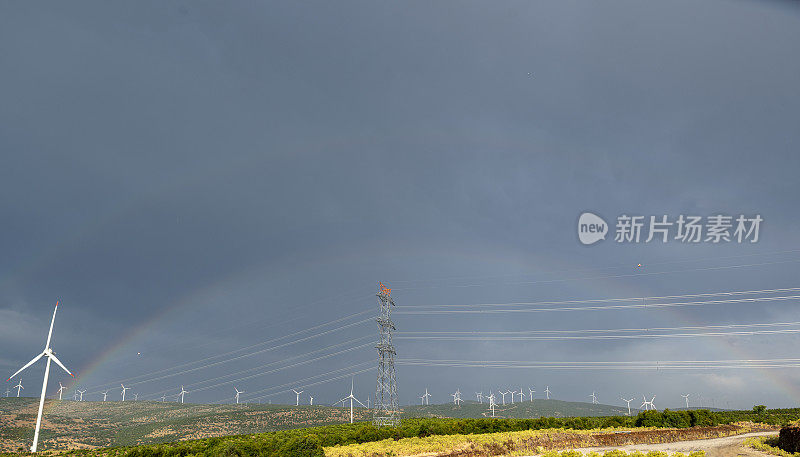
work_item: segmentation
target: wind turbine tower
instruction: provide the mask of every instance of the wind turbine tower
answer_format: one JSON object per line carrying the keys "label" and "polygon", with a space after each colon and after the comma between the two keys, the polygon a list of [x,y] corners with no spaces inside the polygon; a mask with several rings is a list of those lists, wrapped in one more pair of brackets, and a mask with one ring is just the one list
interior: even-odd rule
{"label": "wind turbine tower", "polygon": [[592,404],[598,404],[597,397],[594,391],[593,391],[591,395],[589,397],[593,398],[592,399]]}
{"label": "wind turbine tower", "polygon": [[682,396],[685,400],[687,410],[689,407],[688,397],[691,395],[689,394],[687,394],[685,395],[681,395],[681,398]]}
{"label": "wind turbine tower", "polygon": [[58,392],[59,396],[59,400],[62,400],[62,392],[67,388],[63,386],[61,382],[59,382],[59,387]]}
{"label": "wind turbine tower", "polygon": [[121,386],[121,390],[122,400],[124,403],[125,399],[125,394],[126,390],[128,390],[131,388],[126,388],[122,383]]}
{"label": "wind turbine tower", "polygon": [[86,392],[85,390],[81,391],[82,390],[77,390],[78,394],[79,392],[80,398],[79,396],[79,401],[83,401],[82,395]]}
{"label": "wind turbine tower", "polygon": [[240,404],[239,403],[240,394],[244,393],[244,391],[238,391],[238,390],[235,386],[234,389],[236,392],[235,396],[236,404]]}
{"label": "wind turbine tower", "polygon": [[492,412],[492,416],[494,419],[495,415],[495,409],[496,407],[495,396],[494,394],[490,392],[490,396],[488,398],[490,402],[490,408]]}
{"label": "wind turbine tower", "polygon": [[536,391],[530,388],[529,389],[529,396],[530,402],[533,402],[534,400],[534,394]]}
{"label": "wind turbine tower", "polygon": [[107,398],[107,395],[109,391],[107,390],[103,392],[103,402],[105,402]]}
{"label": "wind turbine tower", "polygon": [[310,395],[309,394],[310,402],[310,403],[308,404],[313,405],[313,401],[314,397]]}
{"label": "wind turbine tower", "polygon": [[520,386],[520,391],[519,389],[518,393],[520,396],[520,402],[521,404],[524,400],[524,393],[522,388]]}
{"label": "wind turbine tower", "polygon": [[507,393],[511,394],[511,404],[514,404],[514,397],[516,393],[516,391],[512,391],[510,389]]}
{"label": "wind turbine tower", "polygon": [[178,395],[180,395],[181,398],[181,402],[183,405],[184,401],[184,395],[189,392],[187,391],[185,391],[183,384],[181,387],[181,390]]}
{"label": "wind turbine tower", "polygon": [[20,390],[24,388],[21,383],[21,377],[17,385],[12,387],[14,388],[17,388],[17,398],[20,397]]}
{"label": "wind turbine tower", "polygon": [[378,370],[375,408],[373,412],[373,425],[378,426],[400,426],[400,418],[398,414],[399,406],[397,394],[396,373],[394,361],[396,353],[392,340],[392,331],[396,329],[391,319],[391,309],[395,304],[391,296],[391,289],[379,282],[379,290],[377,294],[380,310],[380,315],[377,319],[379,330],[379,341],[376,347],[378,352]]}
{"label": "wind turbine tower", "polygon": [[425,405],[429,405],[429,396],[430,398],[431,394],[430,395],[427,388],[425,389],[425,393],[422,397]]}
{"label": "wind turbine tower", "polygon": [[625,399],[621,397],[621,400],[625,401],[627,403],[628,413],[627,415],[629,416],[631,415],[630,402],[634,400],[635,399],[629,399],[631,400]]}
{"label": "wind turbine tower", "polygon": [[546,388],[544,392],[546,393],[546,399],[549,399],[549,396],[551,392],[549,390],[549,386],[546,386]]}
{"label": "wind turbine tower", "polygon": [[479,404],[482,404],[483,397],[482,392],[476,392],[476,397],[479,402]]}
{"label": "wind turbine tower", "polygon": [[350,423],[352,424],[354,420],[353,414],[353,410],[354,406],[353,401],[357,402],[366,408],[366,405],[365,405],[353,396],[354,386],[352,378],[351,380],[351,389],[350,394],[334,404],[342,403],[343,407],[346,400],[350,399]]}
{"label": "wind turbine tower", "polygon": [[296,406],[299,406],[299,398],[300,394],[304,392],[305,391],[298,391],[294,389],[291,390],[296,394]]}
{"label": "wind turbine tower", "polygon": [[502,404],[505,405],[505,394],[506,396],[508,392],[500,391],[499,392],[502,396]]}
{"label": "wind turbine tower", "polygon": [[[36,452],[41,424],[42,415],[51,360],[57,364],[69,374],[74,377],[74,376],[61,362],[55,355],[55,352],[50,348],[50,344],[53,330],[54,322],[58,306],[57,301],[53,314],[45,348],[42,353],[37,356],[10,377],[9,381],[18,374],[37,361],[42,357],[46,357],[47,359],[39,405],[33,443],[31,447],[31,452]],[[21,380],[20,385],[21,388]],[[18,393],[19,396],[19,388]]]}

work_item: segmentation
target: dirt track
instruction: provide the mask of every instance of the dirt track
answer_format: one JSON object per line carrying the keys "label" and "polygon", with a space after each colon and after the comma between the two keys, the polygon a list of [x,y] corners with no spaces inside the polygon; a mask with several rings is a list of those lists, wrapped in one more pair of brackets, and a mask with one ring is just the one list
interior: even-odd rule
{"label": "dirt track", "polygon": [[744,446],[743,441],[750,437],[777,435],[777,431],[763,432],[750,433],[726,437],[700,440],[682,441],[657,444],[637,444],[618,447],[596,447],[575,449],[586,453],[592,451],[603,453],[608,450],[619,449],[627,452],[638,451],[646,452],[656,450],[670,453],[679,452],[686,454],[693,451],[700,450],[706,451],[707,457],[764,457],[765,454],[753,449]]}

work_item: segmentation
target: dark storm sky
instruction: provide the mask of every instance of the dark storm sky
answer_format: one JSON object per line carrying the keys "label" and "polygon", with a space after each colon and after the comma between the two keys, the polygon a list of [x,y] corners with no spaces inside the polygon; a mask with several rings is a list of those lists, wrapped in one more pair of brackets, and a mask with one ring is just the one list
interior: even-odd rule
{"label": "dark storm sky", "polygon": [[[800,321],[795,301],[665,310],[435,316],[402,314],[402,306],[649,296],[800,287],[800,245],[797,241],[800,156],[800,10],[778,2],[550,2],[130,2],[19,2],[0,5],[0,371],[11,373],[42,349],[53,304],[61,299],[53,347],[92,395],[127,379],[141,395],[152,399],[186,385],[192,401],[229,401],[234,386],[268,402],[295,401],[280,385],[304,386],[308,377],[345,377],[305,388],[321,403],[346,395],[347,373],[373,367],[355,378],[358,397],[375,391],[374,350],[368,346],[311,363],[260,374],[298,361],[369,343],[378,337],[374,322],[355,323],[378,312],[374,296],[379,279],[395,289],[398,331],[597,329]],[[584,400],[595,389],[603,402],[619,404],[619,395],[659,394],[660,406],[679,406],[686,391],[718,406],[798,405],[799,369],[692,372],[606,372],[397,366],[401,403],[415,402],[426,387],[442,402],[452,392],[549,385],[559,399]],[[577,361],[778,358],[796,356],[797,334],[613,341],[397,341],[398,358]],[[612,220],[620,214],[661,215],[761,214],[764,220],[758,244],[618,244],[609,239],[589,248],[578,244],[576,217],[586,209]],[[188,366],[225,362],[179,375],[175,367],[286,336],[281,340]],[[37,395],[42,366],[23,374],[26,395]],[[247,354],[326,331],[324,335],[252,355]],[[296,332],[364,311],[370,312],[308,332]],[[253,370],[214,382],[208,380],[249,369]]]}

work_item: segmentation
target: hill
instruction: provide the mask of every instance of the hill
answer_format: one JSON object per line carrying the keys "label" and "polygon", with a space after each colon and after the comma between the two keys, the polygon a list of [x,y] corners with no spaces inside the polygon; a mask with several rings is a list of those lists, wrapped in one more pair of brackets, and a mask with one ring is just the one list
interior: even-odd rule
{"label": "hill", "polygon": [[[349,422],[349,409],[329,406],[183,404],[171,402],[79,402],[67,400],[46,400],[39,449],[85,449],[101,447],[159,443],[207,437],[257,433]],[[38,402],[34,397],[0,398],[0,451],[10,451],[29,447],[33,434]],[[496,417],[521,418],[622,415],[628,410],[613,406],[554,400],[537,400],[533,403],[526,402],[497,406]],[[459,406],[448,404],[438,404],[426,406],[406,406],[402,412],[403,417],[477,418],[491,416],[486,403],[466,402]],[[363,408],[356,408],[354,412],[356,421],[371,420],[371,412]]]}

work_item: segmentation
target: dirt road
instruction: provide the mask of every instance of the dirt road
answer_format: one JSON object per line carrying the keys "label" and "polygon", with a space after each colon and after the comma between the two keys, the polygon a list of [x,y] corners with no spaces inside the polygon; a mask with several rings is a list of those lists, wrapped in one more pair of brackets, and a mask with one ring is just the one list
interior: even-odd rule
{"label": "dirt road", "polygon": [[671,453],[680,452],[686,454],[698,450],[704,450],[707,457],[764,457],[765,454],[743,445],[743,441],[747,438],[761,436],[776,436],[779,432],[759,432],[712,439],[684,441],[656,444],[637,444],[618,447],[603,447],[581,448],[575,449],[585,454],[591,451],[602,453],[609,450],[618,449],[628,452],[638,451],[645,452],[656,450]]}

